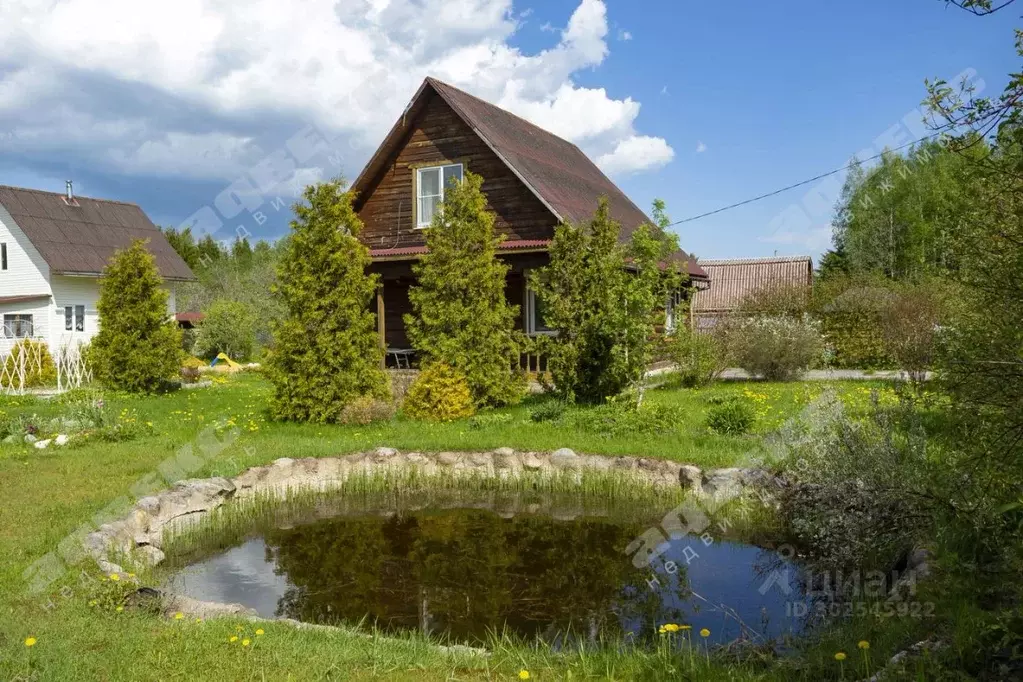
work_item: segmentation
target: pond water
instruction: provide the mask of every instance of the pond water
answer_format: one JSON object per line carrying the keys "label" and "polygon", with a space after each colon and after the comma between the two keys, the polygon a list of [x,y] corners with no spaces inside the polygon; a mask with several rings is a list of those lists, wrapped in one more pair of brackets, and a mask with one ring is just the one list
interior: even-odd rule
{"label": "pond water", "polygon": [[469,506],[344,514],[259,529],[231,548],[175,571],[164,587],[197,599],[240,604],[256,609],[263,617],[287,617],[314,623],[374,624],[385,631],[418,630],[452,641],[478,643],[502,628],[519,637],[544,639],[557,646],[571,640],[600,638],[648,643],[657,638],[657,627],[665,623],[686,624],[711,630],[710,643],[724,643],[743,636],[759,641],[776,641],[801,634],[803,623],[787,605],[803,599],[797,587],[799,567],[769,550],[721,538],[708,545],[696,536],[673,542],[661,561],[674,561],[678,570],[636,568],[624,549],[664,514],[611,516],[526,513],[510,514]]}

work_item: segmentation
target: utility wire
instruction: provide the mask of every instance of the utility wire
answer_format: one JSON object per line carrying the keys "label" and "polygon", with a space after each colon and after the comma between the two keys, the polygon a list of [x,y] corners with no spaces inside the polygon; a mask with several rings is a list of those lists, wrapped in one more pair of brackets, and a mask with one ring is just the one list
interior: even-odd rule
{"label": "utility wire", "polygon": [[774,191],[757,196],[704,213],[670,223],[668,227],[690,222],[746,205],[765,199],[851,169],[866,163],[881,158],[885,153],[895,152],[938,136],[944,134],[945,130],[939,131],[892,149],[887,149],[882,152],[862,161],[858,160],[845,166],[787,186]]}

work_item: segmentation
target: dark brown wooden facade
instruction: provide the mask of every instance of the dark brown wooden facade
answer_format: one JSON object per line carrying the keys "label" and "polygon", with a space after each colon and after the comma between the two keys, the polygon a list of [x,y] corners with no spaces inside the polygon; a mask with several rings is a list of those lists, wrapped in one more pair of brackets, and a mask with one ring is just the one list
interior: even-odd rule
{"label": "dark brown wooden facade", "polygon": [[510,240],[533,240],[550,239],[559,220],[440,96],[427,90],[425,106],[410,126],[403,143],[386,163],[384,171],[371,181],[357,204],[364,228],[361,238],[371,249],[391,249],[424,245],[424,232],[413,225],[413,216],[416,199],[414,180],[416,168],[449,163],[462,163],[465,170],[484,177],[483,190],[495,215],[495,229]]}

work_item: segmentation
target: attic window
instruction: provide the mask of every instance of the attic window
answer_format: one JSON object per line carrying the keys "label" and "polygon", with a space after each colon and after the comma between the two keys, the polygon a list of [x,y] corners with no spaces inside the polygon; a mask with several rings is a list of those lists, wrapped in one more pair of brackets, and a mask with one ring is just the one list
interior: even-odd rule
{"label": "attic window", "polygon": [[461,182],[463,175],[463,165],[459,163],[446,165],[420,168],[416,171],[417,218],[416,227],[421,228],[429,227],[444,198],[445,189],[455,182]]}

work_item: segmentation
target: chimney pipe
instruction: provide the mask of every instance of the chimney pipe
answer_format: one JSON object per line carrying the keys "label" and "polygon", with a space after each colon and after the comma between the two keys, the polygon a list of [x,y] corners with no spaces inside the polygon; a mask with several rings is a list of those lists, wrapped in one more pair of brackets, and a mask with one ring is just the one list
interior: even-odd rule
{"label": "chimney pipe", "polygon": [[73,184],[72,180],[66,180],[66,198],[69,203],[74,200],[73,188]]}

